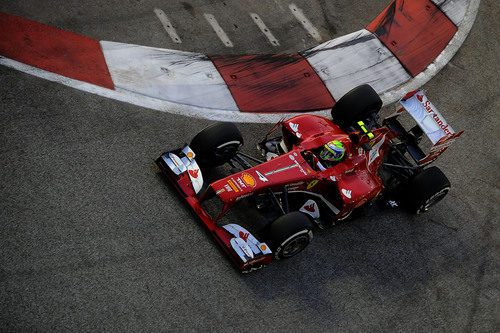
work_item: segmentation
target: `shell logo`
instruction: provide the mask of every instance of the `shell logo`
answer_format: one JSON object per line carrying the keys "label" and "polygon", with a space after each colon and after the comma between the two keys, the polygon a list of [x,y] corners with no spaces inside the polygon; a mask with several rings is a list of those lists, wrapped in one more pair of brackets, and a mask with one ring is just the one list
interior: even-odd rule
{"label": "shell logo", "polygon": [[267,247],[265,244],[262,244],[260,247],[261,250],[264,251],[268,248]]}
{"label": "shell logo", "polygon": [[254,187],[256,184],[256,182],[254,178],[250,175],[246,173],[243,173],[241,179],[248,185]]}

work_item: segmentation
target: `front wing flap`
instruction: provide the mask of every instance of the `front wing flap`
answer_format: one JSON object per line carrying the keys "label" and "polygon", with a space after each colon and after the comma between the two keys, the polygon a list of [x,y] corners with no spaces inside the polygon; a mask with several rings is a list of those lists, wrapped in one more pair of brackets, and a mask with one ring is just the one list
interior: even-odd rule
{"label": "front wing flap", "polygon": [[178,191],[204,223],[222,248],[230,257],[235,265],[243,272],[248,272],[252,270],[257,269],[269,264],[272,259],[272,253],[267,244],[259,240],[244,228],[236,224],[229,224],[219,227],[216,222],[204,208],[201,204],[204,198],[210,196],[200,192],[203,186],[203,177],[196,161],[194,152],[186,145],[183,148],[163,153],[154,161],[166,177],[170,183],[174,185]]}

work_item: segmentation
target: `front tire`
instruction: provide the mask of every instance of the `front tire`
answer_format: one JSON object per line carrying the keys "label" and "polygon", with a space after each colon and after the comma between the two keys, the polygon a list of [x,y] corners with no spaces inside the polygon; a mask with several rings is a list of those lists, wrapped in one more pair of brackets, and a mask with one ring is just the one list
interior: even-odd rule
{"label": "front tire", "polygon": [[273,251],[275,259],[285,259],[293,257],[305,249],[311,241],[313,237],[312,230],[312,224],[307,216],[300,212],[292,212],[278,218],[272,222],[267,233],[267,238],[270,246]]}
{"label": "front tire", "polygon": [[369,115],[373,113],[377,114],[380,110],[382,106],[382,101],[376,91],[368,84],[364,84],[354,88],[341,97],[332,108],[331,114],[334,122],[342,128],[344,129],[355,124],[358,121],[366,119]]}
{"label": "front tire", "polygon": [[221,165],[227,162],[234,157],[239,149],[243,144],[243,138],[241,133],[234,123],[221,122],[211,125],[200,132],[191,140],[190,148],[196,153],[196,161],[203,166],[212,167]]}
{"label": "front tire", "polygon": [[438,202],[442,200],[449,191],[451,186],[449,180],[439,168],[435,167],[431,167],[424,170],[411,179],[409,183],[405,187],[404,203],[406,207],[411,213],[420,214],[427,211]]}

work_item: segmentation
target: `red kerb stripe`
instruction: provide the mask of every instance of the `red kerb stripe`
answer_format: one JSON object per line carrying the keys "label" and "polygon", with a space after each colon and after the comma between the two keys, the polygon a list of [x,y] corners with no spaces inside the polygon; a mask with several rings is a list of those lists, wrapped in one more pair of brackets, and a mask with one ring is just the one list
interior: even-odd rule
{"label": "red kerb stripe", "polygon": [[11,59],[58,74],[71,78],[111,89],[114,88],[99,42],[93,39],[22,18],[0,12],[0,54]]}
{"label": "red kerb stripe", "polygon": [[367,26],[367,30],[375,34],[384,45],[389,48],[407,70],[414,76],[421,72],[441,53],[457,31],[457,27],[449,20],[437,6],[429,0],[394,0],[376,19]]}
{"label": "red kerb stripe", "polygon": [[301,112],[325,109],[331,108],[334,104],[334,100],[322,81],[307,61],[297,53],[291,54],[257,55],[231,55],[209,56],[225,81],[240,110],[244,112],[267,112],[271,113],[286,112]]}

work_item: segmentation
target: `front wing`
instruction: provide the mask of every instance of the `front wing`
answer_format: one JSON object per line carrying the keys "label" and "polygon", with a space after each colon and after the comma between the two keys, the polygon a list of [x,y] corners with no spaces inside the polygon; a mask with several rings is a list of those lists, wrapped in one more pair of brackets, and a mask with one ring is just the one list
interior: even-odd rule
{"label": "front wing", "polygon": [[204,191],[202,190],[203,186],[203,177],[200,169],[197,164],[194,152],[186,144],[183,148],[163,153],[155,160],[155,162],[167,179],[177,190],[203,222],[216,240],[222,248],[229,256],[240,271],[245,272],[260,268],[269,264],[272,259],[272,253],[269,247],[266,243],[260,241],[244,228],[239,225],[234,223],[225,225],[220,227],[216,224],[217,219],[212,218],[202,205],[203,200],[208,199],[213,191],[210,186]]}

